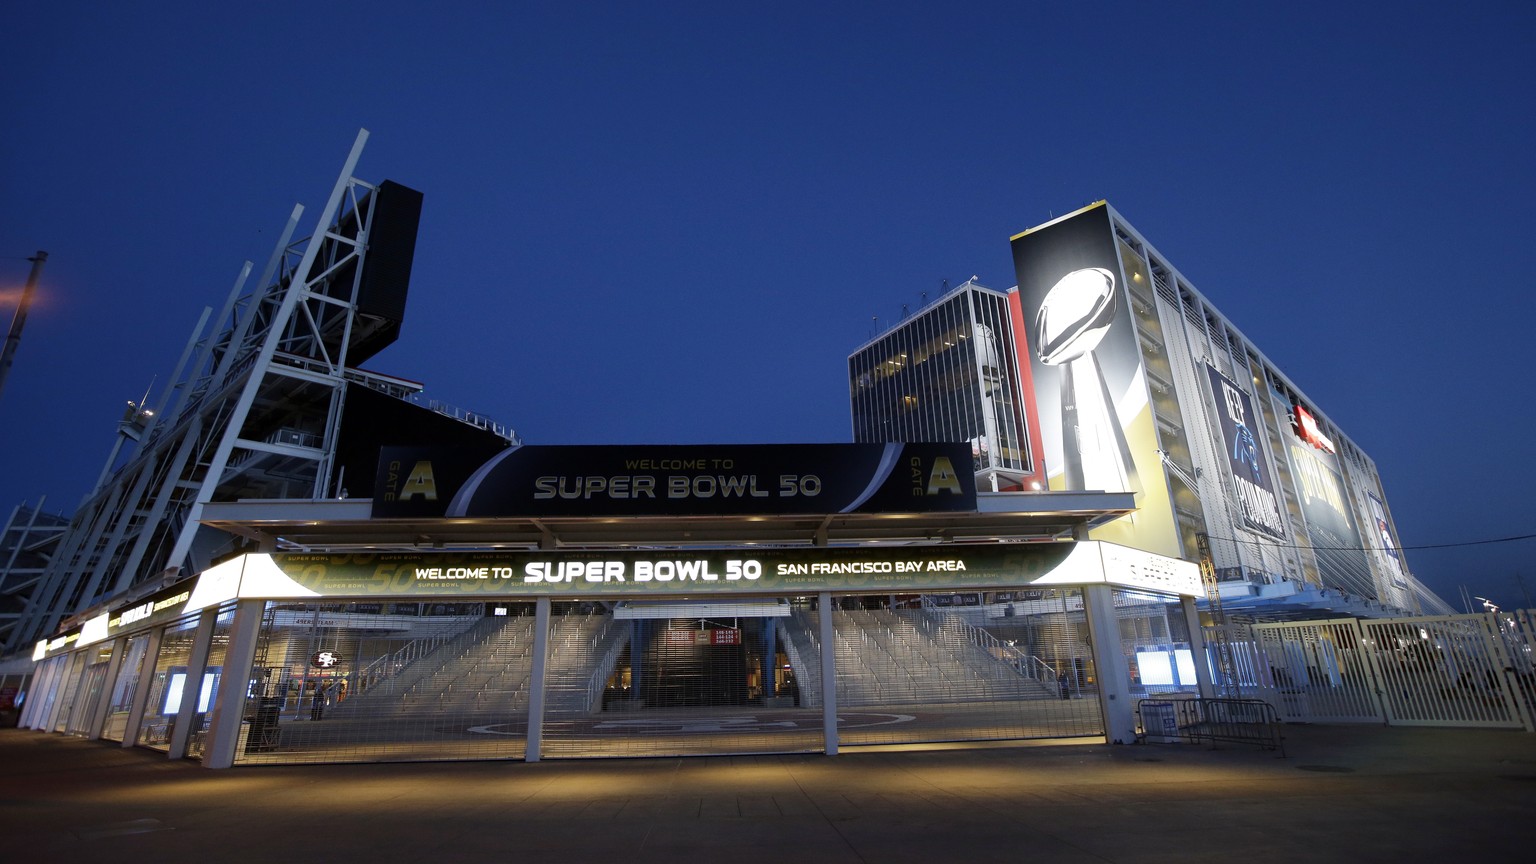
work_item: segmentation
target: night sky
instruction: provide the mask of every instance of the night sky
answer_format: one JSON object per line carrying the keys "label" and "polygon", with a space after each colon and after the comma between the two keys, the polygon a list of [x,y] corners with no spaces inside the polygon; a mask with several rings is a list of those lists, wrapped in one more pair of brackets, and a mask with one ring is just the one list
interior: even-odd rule
{"label": "night sky", "polygon": [[1009,236],[1098,199],[1107,200],[1377,462],[1412,570],[1459,610],[1461,587],[1506,606],[1527,605],[1516,574],[1536,593],[1536,540],[1414,550],[1535,533],[1533,271],[1526,262],[1536,234],[1536,4],[1411,4],[1053,3],[570,3],[424,4],[415,3],[113,4],[58,1],[10,7],[0,65],[0,326],[6,325],[36,249],[51,256],[0,406],[0,508],[26,501],[69,513],[97,479],[125,401],[164,385],[204,305],[218,308],[245,260],[264,263],[295,202],[305,203],[308,234],[359,128],[372,132],[357,175],[409,185],[426,194],[405,333],[368,368],[426,382],[428,396],[494,417],[536,444],[850,441],[846,355],[909,309],[973,275],[994,289],[1013,285]]}

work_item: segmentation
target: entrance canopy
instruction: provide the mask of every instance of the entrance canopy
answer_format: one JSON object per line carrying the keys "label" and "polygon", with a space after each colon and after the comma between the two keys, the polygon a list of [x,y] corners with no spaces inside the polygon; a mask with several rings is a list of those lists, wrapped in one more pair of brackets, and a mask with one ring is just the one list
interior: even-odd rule
{"label": "entrance canopy", "polygon": [[[467,758],[821,751],[834,756],[841,744],[1103,736],[1110,741],[1134,740],[1133,686],[1193,686],[1195,647],[1183,647],[1201,584],[1196,564],[1085,538],[1090,530],[1133,512],[1132,494],[1077,493],[979,493],[963,508],[843,510],[836,512],[711,513],[696,500],[685,513],[529,515],[380,515],[377,500],[235,502],[205,505],[202,522],[247,539],[254,548],[167,585],[150,586],[79,617],[70,630],[38,645],[34,656],[68,692],[97,693],[74,685],[80,674],[137,650],[155,661],[123,665],[148,694],[156,681],[201,682],[209,706],[155,692],[120,711],[123,743],[159,747],[177,759],[198,748],[211,768],[252,761]],[[900,482],[936,480],[941,492],[955,474],[909,471]],[[1121,635],[1131,631],[1159,649],[1130,655]],[[854,500],[877,501],[889,481],[855,489]],[[217,686],[228,669],[246,686]],[[78,716],[99,716],[98,707],[82,705]],[[966,613],[946,608],[965,596]],[[407,630],[395,619],[421,617]]]}
{"label": "entrance canopy", "polygon": [[655,546],[696,547],[757,544],[818,546],[863,543],[918,543],[1064,540],[1135,511],[1134,494],[1089,492],[977,493],[975,510],[919,513],[861,513],[597,517],[375,518],[368,500],[268,500],[205,504],[200,521],[275,550],[348,548],[391,549],[577,548],[582,547],[626,548]]}
{"label": "entrance canopy", "polygon": [[691,598],[729,603],[733,597],[800,596],[822,592],[938,593],[1031,586],[1100,585],[1172,595],[1197,596],[1201,589],[1195,564],[1098,541],[1067,541],[1133,510],[1131,494],[1075,493],[980,494],[975,511],[910,514],[831,514],[818,516],[418,519],[370,519],[368,501],[268,501],[207,504],[203,521],[275,551],[240,556],[153,592],[123,599],[39,647],[35,659],[111,637],[121,630],[238,600],[383,599],[490,600],[496,598],[609,599],[643,603]]}
{"label": "entrance canopy", "polygon": [[1197,565],[1113,544],[1085,541],[1064,543],[808,548],[739,548],[712,550],[500,551],[467,553],[426,551],[246,554],[202,572],[180,611],[184,614],[234,600],[387,599],[482,600],[501,597],[546,597],[557,600],[588,600],[605,598],[716,597],[762,594],[797,597],[823,592],[933,593],[1004,588],[1103,585],[1173,595],[1194,596],[1201,590]]}

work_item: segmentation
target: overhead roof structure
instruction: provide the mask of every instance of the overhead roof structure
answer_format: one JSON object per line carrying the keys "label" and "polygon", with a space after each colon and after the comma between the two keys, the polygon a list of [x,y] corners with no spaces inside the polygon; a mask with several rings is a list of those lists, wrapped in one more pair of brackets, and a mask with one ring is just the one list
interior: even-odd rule
{"label": "overhead roof structure", "polygon": [[265,500],[210,503],[204,507],[201,522],[271,549],[518,548],[613,548],[760,545],[846,545],[866,543],[908,544],[938,542],[1040,542],[1070,539],[1086,530],[1134,512],[1134,495],[1129,493],[1043,492],[1039,493],[978,493],[976,511],[910,514],[868,513],[611,517],[374,519],[369,500]]}

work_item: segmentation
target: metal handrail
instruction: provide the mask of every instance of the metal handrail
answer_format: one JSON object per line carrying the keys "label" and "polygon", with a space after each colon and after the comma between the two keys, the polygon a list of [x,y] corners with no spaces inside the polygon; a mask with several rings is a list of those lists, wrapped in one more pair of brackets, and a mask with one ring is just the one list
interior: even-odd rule
{"label": "metal handrail", "polygon": [[[630,643],[626,635],[613,641],[589,679],[586,705],[589,711],[601,710],[602,700],[610,674],[609,670],[615,665],[620,654]],[[611,618],[599,635],[600,639],[606,636],[616,622]]]}
{"label": "metal handrail", "polygon": [[[393,693],[396,679],[416,662],[433,654],[439,649],[451,643],[469,639],[472,643],[478,641],[478,631],[485,627],[485,622],[493,619],[482,619],[455,633],[435,632],[431,635],[412,640],[391,654],[378,658],[362,670],[363,676],[376,668],[385,674],[380,679],[368,679],[370,688],[376,687],[379,682],[385,683],[384,693]],[[454,658],[450,658],[421,678],[426,679],[446,668]],[[416,681],[406,693],[410,693],[420,681]],[[462,657],[469,652],[467,647],[459,656]]]}
{"label": "metal handrail", "polygon": [[[816,707],[822,704],[822,688],[819,663],[813,666],[806,663],[796,644],[788,622],[795,619],[776,618],[775,623],[780,629],[780,642],[796,675],[796,686],[800,696],[800,706],[805,707]],[[819,652],[816,640],[804,622],[797,621],[802,638],[808,638],[810,646]]]}
{"label": "metal handrail", "polygon": [[[923,612],[942,626],[953,625],[961,630],[971,643],[1011,666],[1021,675],[1032,680],[1055,683],[1060,680],[1060,672],[1042,659],[998,639],[990,633],[950,613],[943,611],[932,601],[931,596],[924,594],[922,598]],[[1074,689],[1080,688],[1080,684],[1073,681]]]}

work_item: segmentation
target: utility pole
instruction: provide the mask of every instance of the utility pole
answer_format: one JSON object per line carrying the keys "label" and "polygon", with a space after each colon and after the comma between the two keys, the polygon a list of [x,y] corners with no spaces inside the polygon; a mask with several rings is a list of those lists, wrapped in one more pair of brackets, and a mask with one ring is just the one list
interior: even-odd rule
{"label": "utility pole", "polygon": [[0,392],[2,392],[12,364],[43,264],[47,259],[47,253],[39,250],[35,256],[28,259],[32,264],[31,271],[12,321],[3,349],[0,353]]}

